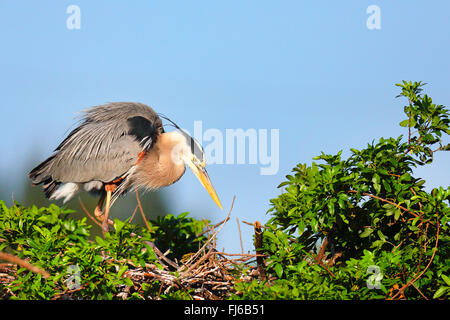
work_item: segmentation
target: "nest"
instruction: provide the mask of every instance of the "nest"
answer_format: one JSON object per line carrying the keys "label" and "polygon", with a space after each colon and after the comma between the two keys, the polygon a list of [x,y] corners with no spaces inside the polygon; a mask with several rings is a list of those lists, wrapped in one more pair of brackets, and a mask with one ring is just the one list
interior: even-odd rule
{"label": "nest", "polygon": [[[161,269],[151,264],[146,264],[145,268],[135,266],[131,269],[127,270],[124,275],[132,280],[134,284],[139,284],[133,288],[127,287],[117,295],[125,300],[133,290],[138,288],[142,282],[153,283],[158,282],[160,286],[158,295],[154,297],[141,297],[145,299],[161,299],[162,294],[166,295],[173,290],[182,290],[191,298],[195,300],[219,300],[224,299],[234,293],[238,293],[233,288],[235,281],[251,281],[255,279],[265,279],[263,254],[233,254],[218,251],[216,247],[216,237],[224,225],[230,218],[230,214],[233,207],[234,199],[226,218],[217,224],[210,227],[200,235],[208,232],[208,239],[202,247],[195,253],[184,257],[181,265],[168,259],[153,243],[148,243],[153,249],[164,268]],[[257,250],[262,247],[262,233],[260,224],[257,220],[254,224],[246,223],[255,226],[255,246]],[[177,271],[170,271],[171,267]],[[243,265],[247,267],[243,271]],[[240,229],[238,220],[239,234]]]}

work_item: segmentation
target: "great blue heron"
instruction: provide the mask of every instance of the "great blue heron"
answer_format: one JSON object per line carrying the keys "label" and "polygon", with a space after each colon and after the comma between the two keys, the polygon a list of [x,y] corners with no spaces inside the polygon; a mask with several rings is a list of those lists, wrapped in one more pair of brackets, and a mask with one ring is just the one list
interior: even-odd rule
{"label": "great blue heron", "polygon": [[[118,102],[93,107],[85,110],[80,125],[70,132],[50,157],[33,169],[29,175],[34,185],[43,184],[45,194],[50,200],[64,199],[64,203],[71,199],[81,188],[90,193],[101,197],[95,209],[95,216],[102,221],[103,232],[108,231],[108,218],[110,207],[119,196],[127,192],[141,187],[153,190],[173,184],[181,178],[185,171],[185,164],[189,167],[207,190],[217,205],[223,209],[205,168],[206,164],[203,150],[200,144],[168,118],[159,115],[148,106],[140,103]],[[165,132],[162,123],[161,117],[176,127],[177,131]],[[106,197],[104,214],[102,208]]]}

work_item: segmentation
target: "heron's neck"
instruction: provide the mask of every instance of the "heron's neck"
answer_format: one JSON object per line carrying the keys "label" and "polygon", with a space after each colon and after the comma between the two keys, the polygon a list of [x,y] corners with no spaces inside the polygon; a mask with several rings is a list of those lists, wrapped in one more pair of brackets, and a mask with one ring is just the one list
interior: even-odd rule
{"label": "heron's neck", "polygon": [[137,170],[137,176],[141,185],[151,189],[156,189],[173,184],[181,178],[185,171],[185,165],[183,161],[177,158],[177,150],[182,142],[183,136],[176,132],[160,133],[156,142],[151,149],[143,159]]}

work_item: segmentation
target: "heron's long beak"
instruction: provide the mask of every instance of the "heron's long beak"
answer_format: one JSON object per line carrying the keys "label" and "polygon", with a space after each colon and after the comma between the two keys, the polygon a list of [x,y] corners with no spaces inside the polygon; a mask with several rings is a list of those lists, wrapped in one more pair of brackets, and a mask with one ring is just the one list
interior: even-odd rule
{"label": "heron's long beak", "polygon": [[205,168],[199,166],[194,164],[192,161],[186,161],[186,163],[193,172],[195,175],[199,180],[203,186],[208,192],[212,198],[221,210],[223,209],[221,203],[211,182],[207,172]]}

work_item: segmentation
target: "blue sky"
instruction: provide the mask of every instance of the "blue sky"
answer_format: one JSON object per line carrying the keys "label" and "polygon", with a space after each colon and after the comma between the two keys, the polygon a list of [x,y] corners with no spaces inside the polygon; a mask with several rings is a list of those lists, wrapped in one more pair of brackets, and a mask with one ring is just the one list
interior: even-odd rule
{"label": "blue sky", "polygon": [[[450,1],[440,1],[274,1],[2,1],[0,5],[0,87],[2,118],[0,146],[0,172],[5,181],[1,187],[8,192],[16,192],[14,181],[23,181],[29,169],[27,159],[37,154],[43,159],[49,155],[73,125],[76,112],[87,107],[114,101],[140,101],[167,115],[183,127],[193,131],[194,120],[201,120],[205,129],[280,129],[280,166],[277,175],[261,176],[259,165],[210,165],[208,171],[225,208],[219,210],[190,172],[166,191],[172,198],[171,211],[176,214],[189,210],[195,218],[207,217],[216,223],[225,217],[234,194],[237,198],[231,220],[222,230],[218,245],[229,251],[240,251],[236,220],[268,220],[269,200],[281,192],[276,187],[298,162],[311,164],[311,158],[323,151],[331,154],[352,147],[361,148],[373,139],[400,135],[405,132],[397,125],[402,119],[403,100],[394,98],[398,92],[394,84],[404,80],[421,80],[427,82],[426,92],[439,104],[450,105],[450,19]],[[449,154],[440,153],[432,166],[416,172],[428,181],[428,186],[449,185]],[[376,4],[381,9],[381,30],[368,30],[366,7]],[[81,11],[81,29],[69,30],[66,26],[68,5],[78,5]],[[252,249],[250,227],[242,225],[245,251]]]}

